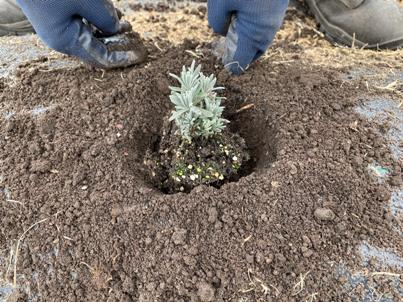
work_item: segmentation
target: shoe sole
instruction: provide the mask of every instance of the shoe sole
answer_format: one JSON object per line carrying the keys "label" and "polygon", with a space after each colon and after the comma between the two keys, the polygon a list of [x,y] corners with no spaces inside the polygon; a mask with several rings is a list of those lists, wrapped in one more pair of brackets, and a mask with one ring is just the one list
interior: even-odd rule
{"label": "shoe sole", "polygon": [[22,35],[35,32],[32,26],[28,20],[25,20],[11,24],[0,24],[0,36],[15,35]]}
{"label": "shoe sole", "polygon": [[378,44],[374,44],[372,45],[361,41],[352,36],[339,27],[332,24],[328,22],[321,12],[317,6],[313,1],[309,1],[310,5],[310,8],[314,13],[316,21],[320,24],[319,30],[325,35],[328,40],[335,44],[341,44],[346,45],[351,47],[353,44],[358,47],[368,49],[393,49],[391,50],[399,49],[403,47],[403,38],[398,39]]}

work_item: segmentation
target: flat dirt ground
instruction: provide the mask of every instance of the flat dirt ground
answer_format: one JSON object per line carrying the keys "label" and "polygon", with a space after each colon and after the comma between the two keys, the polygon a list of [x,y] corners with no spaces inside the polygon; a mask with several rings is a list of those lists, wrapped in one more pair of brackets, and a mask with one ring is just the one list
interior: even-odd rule
{"label": "flat dirt ground", "polygon": [[[402,266],[386,267],[371,258],[364,268],[358,248],[364,242],[387,250],[403,258],[402,215],[393,215],[388,205],[392,192],[402,186],[402,160],[393,155],[383,134],[391,125],[371,122],[356,113],[355,107],[371,97],[386,97],[401,105],[401,81],[383,82],[401,69],[403,51],[378,52],[331,46],[316,29],[315,22],[300,11],[290,8],[285,24],[268,53],[240,77],[230,77],[213,55],[209,44],[214,37],[207,25],[205,8],[197,6],[169,9],[162,5],[142,8],[124,0],[120,5],[135,28],[145,40],[151,54],[149,63],[137,67],[112,71],[93,70],[82,65],[68,69],[51,70],[29,63],[19,66],[12,82],[3,79],[0,83],[0,178],[0,301],[190,301],[194,302],[217,301],[399,301],[402,296],[400,281]],[[239,181],[226,184],[219,189],[205,186],[198,187],[188,194],[164,194],[150,184],[143,156],[161,134],[163,119],[171,110],[168,85],[175,84],[167,74],[176,73],[193,60],[202,64],[204,73],[217,75],[219,85],[225,87],[225,116],[231,121],[230,128],[245,139],[252,157],[249,169]],[[339,272],[343,267],[367,277],[366,285],[374,289],[373,300],[367,300],[364,286],[349,287],[349,278]],[[346,76],[352,66],[361,70],[371,67],[374,72],[371,77]],[[390,172],[382,182],[367,168],[375,163]]]}

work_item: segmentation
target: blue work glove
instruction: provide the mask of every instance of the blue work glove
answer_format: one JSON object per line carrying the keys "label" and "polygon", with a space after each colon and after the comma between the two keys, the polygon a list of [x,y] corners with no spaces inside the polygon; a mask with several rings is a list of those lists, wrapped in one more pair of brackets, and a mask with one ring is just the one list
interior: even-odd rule
{"label": "blue work glove", "polygon": [[[124,22],[120,22],[115,8],[110,0],[16,0],[33,26],[39,37],[51,48],[62,53],[74,56],[91,65],[101,68],[110,68],[125,67],[143,62],[146,58],[146,54],[136,50],[124,51],[109,51],[105,41],[97,38],[101,36],[112,36],[121,33],[130,29],[130,25]],[[114,40],[114,44],[119,43],[124,44],[127,42],[121,37]],[[97,29],[97,37],[94,36],[94,28]]]}
{"label": "blue work glove", "polygon": [[216,33],[226,36],[226,48],[223,57],[223,63],[230,72],[238,75],[245,71],[251,63],[258,59],[267,49],[273,40],[283,21],[289,0],[208,0],[208,18],[209,24]]}

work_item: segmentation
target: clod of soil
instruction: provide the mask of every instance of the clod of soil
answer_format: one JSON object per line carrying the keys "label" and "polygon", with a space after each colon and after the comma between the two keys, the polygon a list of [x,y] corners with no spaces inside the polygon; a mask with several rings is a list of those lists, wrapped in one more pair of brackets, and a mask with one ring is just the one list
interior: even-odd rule
{"label": "clod of soil", "polygon": [[145,164],[150,170],[150,181],[158,188],[164,192],[168,193],[183,192],[188,192],[198,185],[211,185],[215,187],[219,187],[225,183],[238,180],[241,175],[241,169],[250,158],[248,153],[246,144],[243,138],[226,130],[219,134],[208,139],[201,137],[196,138],[191,142],[181,139],[176,130],[178,128],[172,123],[165,119],[163,132],[160,140],[145,160]]}
{"label": "clod of soil", "polygon": [[138,33],[131,31],[132,32],[127,32],[114,37],[103,39],[107,45],[109,51],[133,51],[137,54],[138,58],[138,62],[141,63],[146,61],[148,56],[148,51],[143,41]]}

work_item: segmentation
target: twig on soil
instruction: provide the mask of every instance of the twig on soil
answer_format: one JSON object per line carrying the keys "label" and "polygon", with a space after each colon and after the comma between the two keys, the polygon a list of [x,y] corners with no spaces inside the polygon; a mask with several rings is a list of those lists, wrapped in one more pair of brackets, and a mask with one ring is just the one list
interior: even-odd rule
{"label": "twig on soil", "polygon": [[380,276],[384,276],[395,277],[400,278],[401,276],[401,274],[388,272],[373,272],[372,274],[371,272],[371,277]]}
{"label": "twig on soil", "polygon": [[254,276],[252,276],[253,274],[252,270],[249,268],[247,272],[248,278],[250,282],[249,284],[249,288],[242,290],[238,291],[244,294],[253,291],[257,291],[258,286],[262,287],[261,288],[261,292],[266,296],[271,293],[270,287],[271,287],[276,291],[275,296],[277,297],[280,293],[280,292],[275,286],[271,285],[272,284],[267,285],[260,279]]}
{"label": "twig on soil", "polygon": [[82,264],[86,266],[91,272],[92,274],[95,270],[95,269],[91,267],[91,266],[86,263],[82,261],[79,263]]}
{"label": "twig on soil", "polygon": [[13,287],[16,288],[17,284],[17,266],[19,250],[20,245],[24,238],[27,233],[36,226],[50,219],[48,217],[37,222],[32,225],[26,230],[23,233],[18,240],[16,245],[14,259],[14,268],[13,283]]}
{"label": "twig on soil", "polygon": [[[17,286],[17,268],[18,258],[20,246],[25,237],[26,234],[36,226],[49,220],[52,217],[48,217],[41,220],[33,224],[27,229],[22,234],[17,241],[15,248],[14,254],[13,273],[13,287],[16,288]],[[57,215],[62,212],[60,211],[51,216],[57,217]],[[10,258],[10,263],[12,262]],[[13,253],[12,251],[9,253]]]}
{"label": "twig on soil", "polygon": [[188,53],[197,58],[201,58],[202,57],[198,54],[190,50],[185,50],[186,53]]}
{"label": "twig on soil", "polygon": [[380,90],[385,90],[394,92],[397,89],[402,85],[402,82],[400,80],[396,80],[390,83],[385,86],[373,86],[376,88]]}
{"label": "twig on soil", "polygon": [[241,293],[244,294],[248,293],[255,290],[255,288],[247,288],[249,289],[240,290]]}
{"label": "twig on soil", "polygon": [[157,43],[158,42],[154,42],[154,46],[161,52],[163,52],[163,51]]}
{"label": "twig on soil", "polygon": [[254,107],[256,105],[252,103],[250,104],[248,104],[236,110],[236,113],[239,113],[245,111]]}
{"label": "twig on soil", "polygon": [[254,236],[252,235],[249,236],[243,240],[242,245],[243,246]]}
{"label": "twig on soil", "polygon": [[312,293],[314,294],[309,295],[305,301],[307,302],[311,302],[316,301],[318,293]]}
{"label": "twig on soil", "polygon": [[63,238],[69,241],[75,241],[71,238],[66,236],[63,236]]}
{"label": "twig on soil", "polygon": [[280,295],[280,290],[276,287],[270,284],[269,284],[276,292],[275,297],[276,295],[276,297]]}
{"label": "twig on soil", "polygon": [[[305,287],[305,280],[308,275],[309,275],[310,271],[309,271],[303,275],[301,273],[300,275],[300,281],[296,284],[295,284],[293,288],[294,292],[292,295],[292,296],[296,296],[297,295],[303,291]],[[294,291],[297,290],[296,292]]]}
{"label": "twig on soil", "polygon": [[295,62],[295,60],[287,60],[283,61],[273,61],[272,64],[277,65],[279,65],[291,63]]}
{"label": "twig on soil", "polygon": [[12,203],[16,203],[22,205],[23,205],[23,203],[19,201],[15,200],[8,199],[5,201]]}
{"label": "twig on soil", "polygon": [[272,121],[271,124],[275,124],[276,123],[286,116],[288,114],[286,113],[284,114],[283,114],[277,118]]}
{"label": "twig on soil", "polygon": [[270,292],[270,291],[269,287],[265,284],[264,285],[263,281],[256,277],[255,276],[255,281],[257,281],[260,285],[262,287],[262,291],[265,296],[269,294]]}
{"label": "twig on soil", "polygon": [[353,213],[350,214],[357,219],[359,219],[361,218],[357,215]]}

